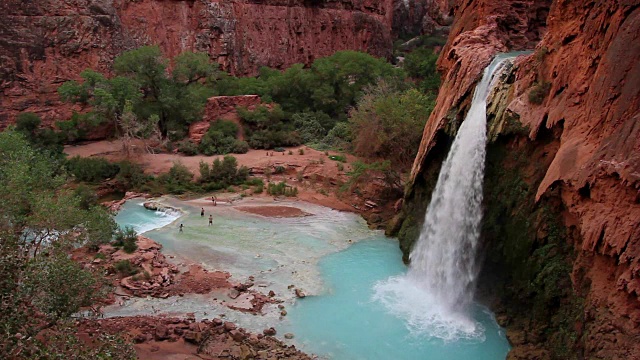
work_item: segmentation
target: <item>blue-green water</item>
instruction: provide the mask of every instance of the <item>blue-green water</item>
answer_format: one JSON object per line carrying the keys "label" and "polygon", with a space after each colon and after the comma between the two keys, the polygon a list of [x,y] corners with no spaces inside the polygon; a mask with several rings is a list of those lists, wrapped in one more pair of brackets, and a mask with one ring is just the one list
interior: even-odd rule
{"label": "blue-green water", "polygon": [[504,333],[495,322],[490,312],[479,305],[474,306],[474,319],[481,324],[484,331],[478,338],[446,341],[417,332],[409,326],[406,319],[392,314],[384,304],[373,299],[375,294],[375,284],[392,276],[403,274],[406,270],[401,260],[401,254],[395,241],[379,236],[358,243],[341,252],[327,256],[320,263],[321,273],[328,288],[324,295],[299,300],[289,313],[292,332],[296,334],[299,346],[309,352],[325,355],[332,359],[466,359],[487,360],[504,359],[509,349]]}
{"label": "blue-green water", "polygon": [[[124,306],[108,309],[108,316],[132,315],[150,313],[163,313],[195,312],[200,319],[225,312],[227,318],[252,331],[259,332],[266,327],[276,327],[279,338],[290,331],[296,338],[287,341],[307,352],[316,354],[323,358],[339,360],[364,359],[472,359],[485,360],[504,359],[509,348],[503,332],[495,322],[490,312],[479,305],[474,305],[471,324],[477,328],[472,337],[457,338],[443,329],[430,329],[420,322],[421,295],[408,285],[405,292],[408,302],[402,307],[403,301],[376,298],[376,284],[387,283],[389,278],[400,278],[406,271],[397,242],[367,228],[365,223],[358,216],[299,202],[285,204],[302,208],[314,216],[289,219],[272,219],[240,212],[228,206],[205,207],[205,211],[214,215],[214,226],[209,227],[199,214],[199,207],[171,199],[164,199],[171,205],[183,209],[182,217],[145,210],[138,201],[127,202],[115,220],[121,225],[132,225],[142,231],[148,230],[145,235],[163,244],[165,253],[172,254],[180,261],[196,262],[210,268],[228,270],[236,281],[244,281],[250,274],[256,278],[257,290],[265,293],[273,289],[286,307],[288,315],[281,318],[275,305],[265,307],[265,316],[255,316],[230,310],[220,303],[202,295],[160,299],[133,299]],[[297,300],[287,286],[293,284],[314,295]],[[185,223],[185,232],[177,232],[178,223]]]}

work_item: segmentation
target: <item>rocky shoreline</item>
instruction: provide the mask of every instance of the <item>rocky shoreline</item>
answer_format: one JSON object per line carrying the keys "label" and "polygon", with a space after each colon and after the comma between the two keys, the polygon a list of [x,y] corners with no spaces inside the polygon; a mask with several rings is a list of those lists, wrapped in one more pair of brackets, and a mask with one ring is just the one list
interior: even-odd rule
{"label": "rocky shoreline", "polygon": [[[145,298],[149,297],[165,299],[174,296],[182,297],[188,294],[207,294],[220,291],[226,299],[223,303],[230,309],[260,315],[265,304],[281,302],[273,291],[266,295],[252,289],[251,277],[246,283],[233,283],[229,281],[230,274],[222,271],[209,271],[195,264],[177,266],[171,263],[161,251],[161,245],[144,236],[138,236],[136,243],[137,249],[129,254],[111,245],[102,245],[96,254],[83,248],[77,249],[73,254],[73,258],[86,269],[105,272],[114,289],[104,300],[87,310],[93,316],[81,319],[78,335],[88,341],[95,335],[102,333],[117,334],[134,343],[134,347],[141,358],[169,359],[178,354],[185,356],[195,354],[200,358],[270,359],[275,358],[300,359],[311,359],[307,355],[273,337],[277,332],[272,328],[265,329],[263,334],[252,334],[230,322],[225,322],[220,319],[196,321],[193,314],[188,314],[184,319],[161,316],[136,316],[118,317],[103,319],[101,307],[114,304],[122,305],[132,297]],[[134,269],[136,274],[122,273],[122,263],[128,264],[126,269]],[[289,339],[293,334],[286,334]],[[179,270],[187,267],[186,271]]]}
{"label": "rocky shoreline", "polygon": [[89,320],[85,319],[80,321],[78,335],[82,338],[88,339],[103,333],[120,334],[132,341],[140,358],[169,359],[275,359],[286,359],[303,360],[313,358],[298,350],[292,345],[287,345],[274,337],[276,331],[272,329],[265,329],[264,334],[252,334],[230,322],[217,318],[210,320],[196,321],[194,316],[190,314],[184,319],[172,317],[152,316],[143,316],[125,317],[96,320]]}

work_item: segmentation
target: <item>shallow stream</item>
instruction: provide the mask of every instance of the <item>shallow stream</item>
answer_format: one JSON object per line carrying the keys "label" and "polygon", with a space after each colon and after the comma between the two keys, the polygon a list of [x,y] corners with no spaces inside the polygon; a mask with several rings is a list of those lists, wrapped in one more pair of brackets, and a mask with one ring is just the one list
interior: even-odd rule
{"label": "shallow stream", "polygon": [[[359,359],[470,359],[486,360],[504,359],[509,349],[503,330],[497,325],[489,310],[474,304],[470,323],[476,330],[472,336],[457,337],[443,329],[429,328],[429,323],[421,322],[421,294],[409,288],[403,293],[414,298],[416,306],[408,309],[393,309],[382,299],[376,296],[376,285],[394,276],[406,273],[396,241],[385,237],[381,232],[370,230],[359,216],[301,202],[282,202],[267,204],[297,207],[313,215],[299,218],[269,218],[238,211],[229,205],[193,204],[165,197],[164,203],[182,210],[182,214],[170,214],[145,210],[140,200],[128,201],[116,217],[118,224],[132,226],[163,245],[163,253],[173,256],[177,264],[198,263],[207,269],[229,271],[234,282],[245,282],[249,276],[255,276],[255,289],[267,294],[271,289],[283,300],[288,314],[282,318],[276,305],[265,306],[263,317],[230,310],[223,304],[226,294],[190,295],[165,299],[131,299],[122,306],[115,305],[104,309],[106,317],[146,314],[162,314],[181,315],[192,312],[199,318],[225,317],[254,332],[259,332],[268,327],[276,328],[280,339],[286,333],[293,333],[296,338],[286,341],[309,353],[336,360]],[[296,299],[290,285],[294,285],[310,295],[303,299]],[[208,215],[213,214],[213,226],[208,226]],[[200,217],[200,205],[205,207],[205,217]],[[177,231],[180,223],[184,224],[184,232]]]}

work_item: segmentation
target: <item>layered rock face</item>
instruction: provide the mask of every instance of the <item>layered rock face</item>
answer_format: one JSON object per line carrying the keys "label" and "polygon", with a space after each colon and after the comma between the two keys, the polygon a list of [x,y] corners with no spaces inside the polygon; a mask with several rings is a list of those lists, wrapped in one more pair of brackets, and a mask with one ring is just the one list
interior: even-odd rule
{"label": "layered rock face", "polygon": [[7,0],[0,4],[0,130],[13,121],[19,112],[28,111],[40,114],[47,124],[68,118],[72,109],[69,105],[62,106],[55,91],[62,82],[78,78],[79,74],[85,67],[108,73],[114,57],[123,51],[146,45],[158,44],[166,57],[172,57],[184,51],[205,52],[224,69],[236,75],[254,75],[260,66],[285,68],[294,63],[310,63],[316,58],[330,55],[336,51],[346,49],[367,51],[376,56],[387,57],[391,55],[391,32],[393,0],[351,0],[338,2],[319,0],[216,1],[210,0],[161,1],[157,0],[49,0],[37,1]]}
{"label": "layered rock face", "polygon": [[[534,186],[531,197],[532,206],[552,208],[559,214],[569,251],[572,295],[553,299],[558,310],[571,304],[579,308],[576,318],[563,319],[577,338],[568,346],[572,357],[619,359],[640,357],[640,178],[640,38],[640,9],[638,1],[601,2],[597,4],[590,1],[486,1],[464,2],[456,10],[456,18],[448,43],[438,61],[444,81],[434,110],[425,128],[423,141],[412,170],[413,186],[407,194],[408,202],[412,201],[424,186],[434,155],[451,138],[468,107],[475,83],[496,52],[531,48],[540,39],[532,54],[519,58],[515,69],[489,117],[490,123],[511,122],[511,131],[499,126],[491,135],[513,154],[521,153],[535,156],[508,170],[520,173],[524,186]],[[551,232],[548,226],[532,213],[529,222],[540,225],[529,241],[543,245]],[[540,294],[520,294],[535,301],[551,301]],[[534,344],[545,339],[533,336],[528,341]],[[513,213],[506,213],[501,221],[509,222]],[[523,227],[522,242],[528,241]],[[496,196],[508,197],[512,194],[503,193]]]}

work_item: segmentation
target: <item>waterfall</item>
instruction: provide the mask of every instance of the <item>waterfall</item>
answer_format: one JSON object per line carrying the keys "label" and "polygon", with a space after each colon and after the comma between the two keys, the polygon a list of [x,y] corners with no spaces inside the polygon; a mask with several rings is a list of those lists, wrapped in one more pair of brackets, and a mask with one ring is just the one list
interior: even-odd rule
{"label": "waterfall", "polygon": [[410,255],[411,264],[405,276],[390,279],[376,285],[374,299],[383,302],[390,311],[406,318],[411,329],[447,340],[463,338],[477,338],[483,336],[483,329],[467,315],[469,308],[472,303],[478,270],[476,258],[482,213],[483,183],[486,146],[486,100],[494,75],[500,71],[507,59],[515,58],[515,54],[502,54],[497,56],[485,70],[481,81],[476,87],[470,108],[461,126],[443,165],[427,211],[421,233]]}

